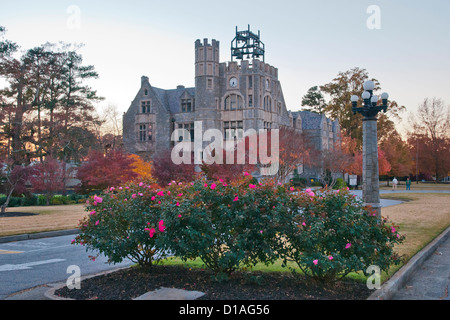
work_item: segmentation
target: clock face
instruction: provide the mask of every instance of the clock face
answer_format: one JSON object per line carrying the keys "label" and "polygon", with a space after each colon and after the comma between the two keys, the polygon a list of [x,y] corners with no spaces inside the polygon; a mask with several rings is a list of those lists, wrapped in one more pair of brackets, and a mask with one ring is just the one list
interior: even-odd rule
{"label": "clock face", "polygon": [[232,77],[229,82],[230,86],[230,87],[235,88],[237,87],[238,82],[236,78],[234,77]]}

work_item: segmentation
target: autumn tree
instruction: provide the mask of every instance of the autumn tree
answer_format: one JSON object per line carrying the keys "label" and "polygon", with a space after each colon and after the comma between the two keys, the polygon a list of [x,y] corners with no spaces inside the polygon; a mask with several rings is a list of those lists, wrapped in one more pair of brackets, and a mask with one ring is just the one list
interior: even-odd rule
{"label": "autumn tree", "polygon": [[433,175],[437,182],[450,172],[450,106],[446,105],[442,99],[434,98],[426,98],[420,106],[415,114],[411,114],[409,121],[412,129],[408,131],[408,142],[412,155],[416,160],[416,164],[421,172],[427,172]]}
{"label": "autumn tree", "polygon": [[189,163],[176,164],[172,161],[171,152],[170,150],[164,150],[160,151],[153,156],[152,163],[152,175],[157,181],[160,186],[165,186],[172,181],[183,182],[190,182],[194,180],[196,175],[196,171],[194,161],[192,156]]}
{"label": "autumn tree", "polygon": [[128,156],[133,160],[132,165],[133,170],[137,175],[137,179],[139,179],[148,183],[154,182],[154,178],[152,176],[152,166],[151,162],[145,161],[139,156],[135,154],[132,154]]}
{"label": "autumn tree", "polygon": [[129,157],[127,154],[119,151],[111,151],[105,154],[100,151],[94,150],[89,153],[86,163],[85,161],[78,169],[76,176],[81,182],[77,189],[81,193],[89,193],[95,191],[100,191],[110,187],[114,187],[134,179],[139,175],[133,170],[134,159]]}
{"label": "autumn tree", "polygon": [[[364,69],[358,68],[354,68],[345,72],[340,72],[337,77],[333,79],[330,83],[320,86],[320,90],[329,97],[329,101],[324,109],[325,114],[333,120],[338,120],[342,131],[347,135],[357,140],[358,145],[358,149],[362,149],[362,115],[358,113],[353,114],[351,100],[352,94],[361,97],[364,90],[363,85],[366,80],[371,80],[375,83],[374,94],[381,91],[380,82],[374,78],[370,78],[368,72]],[[395,128],[394,122],[390,118],[397,119],[400,113],[404,111],[405,107],[399,105],[394,101],[390,101],[389,106],[386,113],[378,113],[377,129],[380,141],[388,137]],[[361,100],[357,103],[361,104]]]}
{"label": "autumn tree", "polygon": [[44,161],[37,164],[33,166],[33,173],[31,179],[32,191],[36,193],[41,193],[45,194],[46,200],[46,204],[49,205],[50,203],[50,199],[56,194],[64,189],[65,185],[65,171],[63,167],[66,164],[60,162],[56,159],[50,156],[47,156]]}
{"label": "autumn tree", "polygon": [[387,160],[391,166],[391,170],[387,174],[387,176],[392,177],[402,177],[409,176],[413,171],[413,161],[407,144],[396,131],[391,134],[390,138],[381,142],[380,147],[385,154]]}
{"label": "autumn tree", "polygon": [[32,172],[32,167],[27,165],[20,165],[14,164],[12,160],[8,160],[6,161],[0,162],[0,180],[4,187],[4,191],[6,195],[6,200],[1,207],[0,206],[1,210],[0,214],[4,214],[11,198],[15,194],[22,194],[27,191],[26,186],[27,182],[31,176]]}

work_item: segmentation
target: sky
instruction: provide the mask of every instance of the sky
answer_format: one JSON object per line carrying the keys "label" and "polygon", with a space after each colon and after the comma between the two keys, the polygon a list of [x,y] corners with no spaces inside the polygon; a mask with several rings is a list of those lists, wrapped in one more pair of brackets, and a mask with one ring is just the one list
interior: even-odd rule
{"label": "sky", "polygon": [[106,99],[97,106],[100,110],[107,105],[115,105],[121,114],[127,110],[139,89],[141,76],[148,76],[152,86],[164,89],[172,89],[179,85],[194,87],[194,44],[197,39],[217,39],[220,43],[220,62],[231,61],[230,48],[236,29],[245,30],[250,26],[253,32],[260,32],[266,49],[265,62],[277,68],[288,110],[296,111],[301,109],[301,100],[310,87],[331,82],[338,74],[356,67],[366,69],[369,75],[380,82],[382,90],[389,93],[390,98],[407,109],[397,127],[402,134],[408,127],[407,114],[416,111],[425,98],[440,98],[450,105],[449,77],[450,73],[450,0],[324,0],[308,1],[298,0],[220,1],[210,0],[90,1],[79,0],[63,1],[0,1],[0,25],[8,29],[5,38],[15,42],[24,50],[46,43],[76,43],[85,45],[79,50],[85,65],[93,65],[100,77],[88,83]]}

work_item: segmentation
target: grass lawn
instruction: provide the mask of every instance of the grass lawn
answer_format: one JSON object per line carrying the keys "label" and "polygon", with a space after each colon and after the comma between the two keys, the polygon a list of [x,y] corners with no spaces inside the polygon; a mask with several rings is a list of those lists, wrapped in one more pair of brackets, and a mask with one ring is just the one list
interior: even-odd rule
{"label": "grass lawn", "polygon": [[[6,214],[11,215],[14,213],[21,213],[17,216],[5,216],[5,217],[0,216],[0,236],[16,235],[52,231],[71,229],[77,228],[80,220],[88,213],[84,211],[84,204],[77,204],[73,205],[36,206],[6,208]],[[34,214],[32,215],[25,215],[27,214]]]}

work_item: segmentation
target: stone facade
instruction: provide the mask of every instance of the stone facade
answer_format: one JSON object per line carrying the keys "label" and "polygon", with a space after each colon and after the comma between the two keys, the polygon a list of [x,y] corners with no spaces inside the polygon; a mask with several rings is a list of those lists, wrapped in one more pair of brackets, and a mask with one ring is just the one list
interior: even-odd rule
{"label": "stone facade", "polygon": [[141,86],[129,109],[123,116],[123,141],[127,152],[140,155],[147,159],[160,151],[170,149],[174,142],[171,141],[171,133],[179,127],[193,133],[194,121],[201,121],[203,132],[212,128],[221,130],[226,139],[226,129],[256,129],[276,129],[282,126],[288,126],[307,133],[312,136],[320,150],[332,147],[340,138],[339,123],[331,121],[324,116],[305,111],[299,112],[288,111],[284,98],[281,84],[278,78],[278,69],[258,59],[225,62],[221,63],[219,55],[219,41],[204,39],[195,41],[195,87],[191,88],[179,86],[175,89],[165,90],[152,86],[146,76],[141,77]]}

